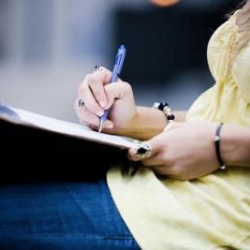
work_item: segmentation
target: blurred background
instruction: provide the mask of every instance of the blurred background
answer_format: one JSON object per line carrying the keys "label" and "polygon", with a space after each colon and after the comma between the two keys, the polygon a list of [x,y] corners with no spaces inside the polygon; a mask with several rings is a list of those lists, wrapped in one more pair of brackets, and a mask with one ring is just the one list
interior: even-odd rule
{"label": "blurred background", "polygon": [[233,0],[186,0],[175,6],[168,8],[160,8],[145,0],[0,0],[0,102],[11,106],[70,121],[77,121],[73,106],[77,87],[86,74],[92,71],[95,65],[103,65],[111,70],[118,45],[125,44],[128,49],[127,57],[124,67],[122,78],[130,83],[134,89],[136,104],[150,106],[156,101],[167,101],[173,109],[188,109],[194,100],[205,90],[213,85],[214,81],[209,72],[206,57],[207,43],[215,29],[226,20],[225,16],[237,7],[239,1]]}

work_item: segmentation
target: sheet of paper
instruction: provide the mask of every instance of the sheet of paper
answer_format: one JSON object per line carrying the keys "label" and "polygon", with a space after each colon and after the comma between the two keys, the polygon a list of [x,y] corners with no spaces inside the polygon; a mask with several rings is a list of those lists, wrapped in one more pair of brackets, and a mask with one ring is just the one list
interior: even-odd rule
{"label": "sheet of paper", "polygon": [[130,138],[120,136],[110,135],[102,133],[95,132],[88,128],[79,124],[72,123],[56,119],[45,116],[14,108],[2,105],[0,105],[1,109],[0,116],[4,117],[9,116],[10,120],[12,115],[16,120],[18,116],[21,123],[32,126],[40,128],[46,130],[85,139],[85,140],[97,142],[110,145],[115,146],[126,149],[131,148],[137,148],[140,146],[137,142]]}

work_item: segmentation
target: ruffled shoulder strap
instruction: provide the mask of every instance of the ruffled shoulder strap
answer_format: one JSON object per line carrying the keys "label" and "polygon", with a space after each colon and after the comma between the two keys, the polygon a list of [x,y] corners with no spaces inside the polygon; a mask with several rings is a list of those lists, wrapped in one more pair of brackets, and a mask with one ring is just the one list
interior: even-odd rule
{"label": "ruffled shoulder strap", "polygon": [[230,66],[230,62],[232,58],[232,51],[235,44],[237,40],[238,32],[238,28],[236,23],[237,11],[231,18],[218,28],[213,35],[210,40],[208,47],[208,62],[210,70],[212,74],[217,82],[221,82],[225,80],[229,73]]}

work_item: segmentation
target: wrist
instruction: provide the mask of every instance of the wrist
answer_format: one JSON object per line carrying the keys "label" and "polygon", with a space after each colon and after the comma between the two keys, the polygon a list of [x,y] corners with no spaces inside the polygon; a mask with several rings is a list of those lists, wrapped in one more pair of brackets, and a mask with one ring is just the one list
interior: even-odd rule
{"label": "wrist", "polygon": [[161,133],[166,125],[166,120],[165,115],[161,111],[146,107],[137,106],[135,114],[131,120],[130,124],[129,124],[125,130],[124,129],[123,135],[131,137],[142,140],[147,140]]}
{"label": "wrist", "polygon": [[224,161],[226,165],[231,166],[250,166],[250,147],[249,143],[250,139],[250,133],[248,128],[244,127],[240,127],[236,125],[230,124],[225,124],[222,131],[221,132],[221,154]]}
{"label": "wrist", "polygon": [[[136,106],[136,110],[129,124],[119,132],[119,134],[137,139],[143,140],[147,140],[163,132],[164,128],[166,127],[167,123],[166,117],[162,111],[148,107]],[[175,117],[175,121],[179,122],[183,122],[187,119],[186,118],[187,111],[174,111]]]}

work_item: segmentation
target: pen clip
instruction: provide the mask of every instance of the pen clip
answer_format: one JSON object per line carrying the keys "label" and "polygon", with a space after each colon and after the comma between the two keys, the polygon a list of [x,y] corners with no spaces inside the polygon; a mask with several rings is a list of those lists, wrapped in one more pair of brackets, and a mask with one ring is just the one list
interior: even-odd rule
{"label": "pen clip", "polygon": [[117,74],[120,75],[124,62],[126,55],[126,49],[124,45],[121,45],[118,51],[118,54],[116,60],[116,64],[115,62],[117,69]]}
{"label": "pen clip", "polygon": [[121,45],[118,50],[117,55],[116,57],[114,66],[112,76],[110,82],[117,82],[118,78],[118,77],[120,74],[121,73],[124,62],[126,55],[126,47],[123,45]]}

